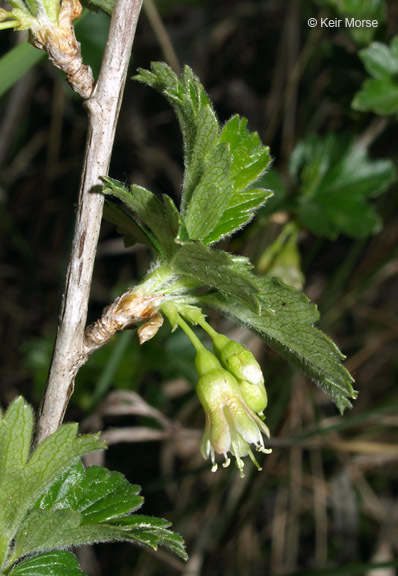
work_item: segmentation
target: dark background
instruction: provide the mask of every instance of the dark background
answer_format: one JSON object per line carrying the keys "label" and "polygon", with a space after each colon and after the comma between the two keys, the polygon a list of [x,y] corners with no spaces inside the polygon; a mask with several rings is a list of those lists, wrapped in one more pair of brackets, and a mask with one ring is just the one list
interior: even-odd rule
{"label": "dark background", "polygon": [[[83,569],[91,576],[182,575],[371,574],[367,562],[390,562],[398,557],[397,448],[397,353],[397,199],[396,184],[376,200],[384,224],[380,233],[356,240],[340,234],[334,242],[301,229],[299,247],[306,294],[320,306],[321,326],[348,356],[346,367],[354,374],[360,395],[351,411],[340,417],[331,400],[253,336],[213,314],[211,323],[226,333],[249,344],[263,366],[270,399],[266,417],[274,440],[274,454],[263,458],[260,474],[247,463],[244,481],[232,466],[213,475],[198,453],[203,416],[194,392],[193,352],[185,338],[164,326],[156,338],[141,348],[133,331],[116,337],[108,347],[95,353],[80,373],[66,419],[80,421],[84,430],[106,429],[110,446],[102,462],[143,486],[144,513],[167,517],[184,537],[191,560],[187,566],[162,550],[155,554],[126,545],[106,545],[79,551]],[[325,2],[288,0],[168,1],[156,4],[178,63],[190,65],[206,87],[221,121],[238,112],[271,148],[274,166],[289,189],[288,161],[295,144],[311,133],[347,132],[357,139],[368,135],[372,157],[397,159],[396,120],[352,111],[350,103],[367,75],[358,56],[359,47],[344,29],[308,28],[307,18],[335,14]],[[45,59],[0,99],[0,398],[3,406],[21,393],[37,408],[43,391],[58,316],[71,237],[87,126],[84,108],[57,71]],[[141,184],[155,192],[169,193],[177,202],[183,174],[181,138],[175,118],[164,100],[148,88],[128,80],[109,174],[124,182]],[[104,221],[94,276],[89,321],[97,318],[103,307],[145,274],[150,256],[142,245],[126,250],[112,225]],[[290,216],[284,208],[271,213],[261,212],[249,227],[232,238],[224,248],[251,257],[255,265]],[[171,58],[160,46],[160,30],[143,10],[137,32],[129,76],[152,61]],[[88,15],[77,30],[87,60],[97,73],[109,23],[106,15]],[[387,16],[373,38],[387,43],[397,30],[398,4],[386,2]],[[0,48],[3,54],[23,36],[5,31],[0,34]],[[145,415],[132,391],[161,412]],[[158,431],[158,441],[147,441],[150,430]],[[377,576],[393,576],[394,568],[388,567]]]}

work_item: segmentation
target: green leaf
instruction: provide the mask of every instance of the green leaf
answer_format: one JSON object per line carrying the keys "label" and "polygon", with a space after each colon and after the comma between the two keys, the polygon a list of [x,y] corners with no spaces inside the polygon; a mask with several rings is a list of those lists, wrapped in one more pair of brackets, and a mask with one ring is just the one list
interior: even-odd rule
{"label": "green leaf", "polygon": [[109,541],[130,541],[148,545],[156,549],[159,544],[165,545],[185,559],[186,555],[182,538],[168,530],[170,523],[162,519],[131,515],[143,502],[139,486],[130,484],[122,474],[95,466],[85,469],[79,459],[82,454],[105,447],[94,435],[77,436],[77,424],[65,424],[40,444],[29,457],[32,441],[33,417],[31,408],[20,398],[11,404],[4,416],[0,413],[0,564],[4,573],[38,576],[54,575],[54,567],[50,573],[50,558],[59,563],[58,575],[82,575],[73,557],[63,552],[60,556],[42,555],[17,564],[22,557],[29,555],[75,545]]}
{"label": "green leaf", "polygon": [[359,52],[360,57],[368,73],[376,79],[388,79],[398,74],[398,36],[396,36],[391,40],[390,47],[379,42],[375,42]]}
{"label": "green leaf", "polygon": [[388,115],[398,113],[398,35],[391,40],[390,47],[378,42],[373,42],[370,46],[360,51],[359,55],[367,71],[373,78],[365,81],[361,89],[355,96],[352,103],[352,107],[357,110],[364,111],[372,111],[381,115]]}
{"label": "green leaf", "polygon": [[[36,511],[55,512],[55,516],[32,515],[32,530],[27,541],[22,539],[22,546],[37,546],[41,543],[36,538],[36,523],[45,524],[59,521],[58,511],[71,511],[78,514],[61,517],[62,524],[68,527],[62,533],[62,541],[68,545],[104,541],[136,541],[156,548],[160,544],[173,549],[180,557],[187,558],[181,537],[167,529],[171,523],[164,519],[132,514],[143,504],[143,497],[139,495],[140,487],[129,483],[123,475],[117,472],[112,472],[102,467],[94,466],[84,469],[82,462],[78,462],[61,476],[37,502],[35,507]],[[52,538],[50,529],[48,534],[41,537],[46,543]],[[24,536],[28,529],[24,523]],[[59,546],[58,542],[53,541],[54,546]],[[24,548],[25,554],[28,548]]]}
{"label": "green leaf", "polygon": [[273,191],[261,189],[248,189],[243,191],[233,206],[227,208],[220,218],[212,232],[205,237],[204,244],[211,244],[216,242],[248,224],[254,215],[254,211],[258,208],[269,198],[273,195]]}
{"label": "green leaf", "polygon": [[234,115],[225,125],[220,135],[219,141],[228,145],[231,158],[231,167],[227,186],[229,187],[228,202],[214,229],[205,237],[204,242],[208,244],[215,242],[247,224],[254,215],[254,211],[260,207],[273,193],[269,190],[265,190],[261,188],[247,188],[262,175],[268,166],[271,160],[268,147],[262,146],[258,133],[251,133],[247,128],[247,120]]}
{"label": "green leaf", "polygon": [[250,273],[251,265],[249,261],[244,258],[234,257],[228,253],[210,248],[196,241],[195,243],[182,245],[172,261],[173,269],[189,277],[192,277],[198,280],[205,286],[216,289],[222,293],[230,295],[254,309],[258,310],[257,289],[254,276]]}
{"label": "green leaf", "polygon": [[331,340],[322,332],[312,325],[318,320],[318,311],[305,295],[284,284],[274,277],[258,278],[259,298],[262,305],[262,314],[257,314],[240,303],[219,294],[210,295],[203,298],[206,303],[221,310],[260,335],[267,343],[273,349],[295,365],[322,388],[325,392],[331,395],[341,413],[347,408],[352,406],[349,399],[355,399],[356,393],[352,387],[353,379],[346,369],[340,363],[344,357]]}
{"label": "green leaf", "polygon": [[[69,509],[35,509],[27,517],[16,535],[14,553],[16,557],[28,554],[50,550],[55,548],[100,542],[124,541],[137,542],[148,546],[156,550],[159,544],[170,548],[182,558],[187,558],[183,542],[180,536],[171,532],[164,527],[159,527],[157,518],[152,523],[149,517],[143,522],[117,523],[115,519],[106,523],[84,524],[83,514]],[[169,526],[169,522],[163,526]]]}
{"label": "green leaf", "polygon": [[141,487],[129,483],[123,475],[117,472],[112,472],[102,467],[94,466],[84,469],[80,461],[77,466],[67,471],[36,504],[36,508],[43,509],[71,509],[82,514],[81,524],[92,524],[105,522],[125,514],[129,514],[141,507],[144,498],[138,495]]}
{"label": "green leaf", "polygon": [[0,566],[4,562],[9,551],[9,543],[13,538],[18,528],[37,499],[57,478],[60,474],[85,453],[103,448],[104,444],[95,436],[91,435],[77,437],[77,425],[70,424],[62,427],[44,441],[29,457],[32,443],[33,421],[32,411],[22,398],[18,398],[10,406],[4,416],[0,418]]}
{"label": "green leaf", "polygon": [[9,574],[9,576],[54,576],[56,573],[56,576],[86,576],[79,568],[79,563],[74,555],[65,551],[53,551],[40,554],[22,562],[14,569]]}
{"label": "green leaf", "polygon": [[193,193],[185,215],[185,220],[188,233],[190,238],[194,240],[200,240],[206,237],[209,231],[214,229],[227,208],[229,203],[229,195],[233,185],[229,173],[231,162],[229,149],[227,145],[223,144],[217,146],[213,152],[212,157],[210,162],[204,166],[204,172]]}
{"label": "green leaf", "polygon": [[340,232],[353,237],[363,237],[380,230],[380,219],[368,199],[383,193],[395,179],[395,172],[392,162],[388,160],[371,160],[368,156],[366,149],[350,142],[346,136],[330,133],[323,140],[316,136],[311,137],[298,144],[291,157],[290,168],[292,179],[299,183],[299,195],[294,209],[302,224],[317,235],[335,239]]}
{"label": "green leaf", "polygon": [[134,217],[131,213],[129,213],[123,208],[111,202],[105,202],[104,207],[103,215],[106,220],[112,223],[116,226],[117,232],[124,236],[124,243],[126,247],[133,246],[136,242],[148,245],[152,249],[156,252],[158,248],[158,245],[155,239],[150,232],[143,227]]}
{"label": "green leaf", "polygon": [[26,498],[24,471],[31,447],[33,426],[33,415],[31,407],[26,403],[23,398],[19,397],[10,405],[0,423],[0,532],[5,533],[11,532],[18,518],[18,512],[15,508],[20,508]]}
{"label": "green leaf", "polygon": [[112,195],[120,199],[130,209],[135,213],[142,222],[144,226],[140,226],[138,222],[134,220],[135,227],[132,226],[130,232],[125,218],[123,223],[126,233],[130,236],[137,236],[137,226],[141,234],[147,238],[147,243],[155,247],[158,253],[168,258],[172,256],[176,248],[175,238],[178,231],[175,215],[175,211],[170,211],[170,204],[172,200],[168,198],[166,205],[161,202],[153,193],[140,186],[133,185],[129,191],[119,182],[110,178],[103,178],[105,185],[102,192],[107,195]]}
{"label": "green leaf", "polygon": [[179,79],[166,64],[154,62],[151,66],[152,71],[140,70],[136,79],[154,88],[164,95],[172,106],[178,118],[183,137],[185,170],[181,206],[188,235],[191,240],[201,240],[206,244],[210,244],[235,231],[249,222],[257,208],[272,194],[268,191],[248,188],[266,169],[270,161],[269,149],[263,146],[257,134],[247,131],[247,120],[234,116],[221,130],[210,101],[198,79],[189,67],[185,67]]}
{"label": "green leaf", "polygon": [[223,128],[219,138],[219,142],[229,144],[229,148],[232,155],[232,165],[231,174],[234,186],[234,192],[239,192],[257,180],[265,170],[269,164],[271,159],[268,147],[263,146],[257,132],[250,132],[247,128],[247,120],[236,115],[227,122]]}
{"label": "green leaf", "polygon": [[45,439],[36,449],[25,468],[26,487],[27,495],[26,505],[33,505],[37,499],[59,476],[63,471],[67,469],[79,458],[83,455],[90,452],[105,448],[104,442],[100,441],[98,436],[90,435],[77,436],[78,428],[78,424],[65,424],[54,433]]}
{"label": "green leaf", "polygon": [[219,131],[218,123],[211,103],[198,79],[189,67],[185,65],[180,79],[176,76],[169,66],[161,62],[155,62],[151,64],[151,72],[141,69],[135,79],[154,88],[166,97],[175,112],[179,122],[183,138],[185,170],[184,175],[184,183],[181,204],[183,214],[188,206],[195,189],[201,180],[206,160],[210,156],[217,139]]}
{"label": "green leaf", "polygon": [[369,79],[365,81],[360,92],[357,93],[353,99],[352,106],[355,110],[364,111],[371,111],[381,115],[390,115],[398,112],[398,83],[388,80]]}
{"label": "green leaf", "polygon": [[[57,548],[63,548],[81,544],[94,542],[97,535],[94,531],[85,530],[80,527],[81,517],[79,513],[72,510],[39,510],[35,509],[29,513],[20,527],[15,537],[15,542],[14,557],[18,558],[32,553],[48,551]],[[97,542],[101,539],[97,537]]]}

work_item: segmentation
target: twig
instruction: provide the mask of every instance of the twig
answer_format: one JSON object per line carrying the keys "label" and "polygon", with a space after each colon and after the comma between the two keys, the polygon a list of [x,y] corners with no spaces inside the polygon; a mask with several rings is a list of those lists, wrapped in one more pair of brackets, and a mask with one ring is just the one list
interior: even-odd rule
{"label": "twig", "polygon": [[91,282],[103,207],[103,195],[98,192],[100,182],[99,178],[106,175],[108,171],[116,126],[136,27],[143,0],[116,0],[111,22],[108,40],[99,77],[92,96],[85,103],[89,118],[89,124],[85,158],[83,167],[75,229],[67,275],[59,326],[45,394],[38,423],[37,442],[39,443],[58,428],[62,422],[69,399],[73,391],[76,374],[87,358],[83,341]]}

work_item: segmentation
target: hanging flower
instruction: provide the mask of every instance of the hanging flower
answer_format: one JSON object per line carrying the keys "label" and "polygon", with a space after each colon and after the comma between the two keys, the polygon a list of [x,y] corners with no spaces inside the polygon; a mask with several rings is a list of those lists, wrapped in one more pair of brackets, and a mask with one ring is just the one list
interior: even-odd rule
{"label": "hanging flower", "polygon": [[225,460],[222,466],[227,467],[230,463],[229,452],[235,457],[237,466],[242,477],[244,464],[242,458],[248,455],[259,470],[261,470],[251,448],[252,443],[258,452],[268,453],[272,451],[265,448],[262,434],[269,437],[268,427],[263,422],[247,404],[244,399],[238,382],[232,374],[220,367],[216,369],[210,370],[199,378],[196,389],[200,401],[205,411],[206,421],[204,433],[201,442],[201,454],[205,459],[210,456],[212,463],[212,471],[217,471],[217,464],[215,460],[215,453],[224,455]]}
{"label": "hanging flower", "polygon": [[267,393],[264,384],[264,377],[260,366],[251,352],[243,345],[238,342],[232,340],[226,336],[217,332],[201,317],[198,322],[212,338],[214,351],[216,356],[223,367],[235,377],[239,384],[240,390],[247,406],[252,410],[263,418],[263,411],[267,405]]}
{"label": "hanging flower", "polygon": [[[262,379],[260,383],[257,378],[255,384],[240,381],[228,370],[224,368],[216,356],[206,349],[181,316],[177,314],[175,321],[185,332],[196,349],[195,365],[199,378],[196,389],[200,401],[204,409],[206,419],[205,428],[201,442],[201,454],[206,459],[210,457],[212,464],[212,472],[216,471],[218,466],[215,460],[215,453],[224,455],[224,467],[229,466],[230,462],[229,452],[235,457],[237,466],[242,478],[244,465],[242,458],[249,455],[258,470],[262,470],[251,449],[252,443],[256,450],[263,453],[269,453],[273,451],[264,447],[263,433],[268,439],[270,435],[268,428],[255,412],[257,408],[264,408],[266,404],[266,394]],[[241,391],[245,392],[245,384],[255,389],[264,388],[265,399],[261,392],[260,396],[249,396],[249,404],[245,399]],[[207,323],[200,320],[201,325],[211,328]],[[253,363],[254,358],[251,354],[250,362]],[[254,409],[249,405],[254,403]]]}

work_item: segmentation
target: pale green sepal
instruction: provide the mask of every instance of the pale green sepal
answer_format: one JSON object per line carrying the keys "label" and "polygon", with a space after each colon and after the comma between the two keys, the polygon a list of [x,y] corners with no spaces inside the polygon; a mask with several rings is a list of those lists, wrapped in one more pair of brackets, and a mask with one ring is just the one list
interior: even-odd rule
{"label": "pale green sepal", "polygon": [[242,395],[246,403],[252,410],[260,415],[267,406],[268,401],[267,397],[267,393],[264,385],[255,385],[249,382],[241,381],[239,384]]}

